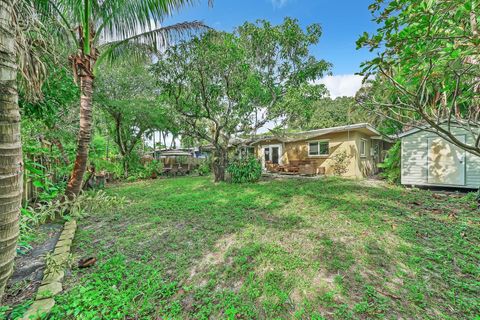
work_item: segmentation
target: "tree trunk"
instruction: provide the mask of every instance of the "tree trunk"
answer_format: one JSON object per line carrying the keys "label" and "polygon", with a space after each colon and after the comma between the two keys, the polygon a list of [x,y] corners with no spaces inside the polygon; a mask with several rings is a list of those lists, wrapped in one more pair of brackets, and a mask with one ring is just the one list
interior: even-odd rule
{"label": "tree trunk", "polygon": [[22,181],[23,174],[22,151],[20,128],[20,116],[18,104],[18,94],[16,84],[17,71],[13,22],[13,0],[0,0],[0,302],[5,288],[13,269],[13,263],[16,252],[16,245],[19,232],[19,212],[21,204],[23,186]]}
{"label": "tree trunk", "polygon": [[[90,69],[80,71],[80,87],[81,91],[80,112],[80,127],[78,135],[78,141],[77,152],[73,170],[65,192],[68,198],[72,198],[78,195],[81,189],[84,175],[85,173],[88,159],[89,145],[91,140],[92,120],[92,106],[93,84],[93,75]],[[90,65],[90,61],[84,61],[81,66]]]}
{"label": "tree trunk", "polygon": [[69,165],[70,163],[70,161],[67,154],[66,153],[62,143],[59,138],[55,138],[51,140],[52,143],[57,146],[57,148],[59,151],[62,157],[64,164]]}
{"label": "tree trunk", "polygon": [[213,165],[214,179],[215,182],[225,181],[225,173],[227,161],[227,152],[224,150],[220,148],[221,149],[216,149],[214,153]]}

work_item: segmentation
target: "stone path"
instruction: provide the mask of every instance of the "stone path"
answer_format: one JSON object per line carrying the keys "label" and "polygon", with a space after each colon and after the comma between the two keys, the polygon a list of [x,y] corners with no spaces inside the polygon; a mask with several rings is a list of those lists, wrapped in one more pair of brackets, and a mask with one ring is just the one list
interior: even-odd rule
{"label": "stone path", "polygon": [[39,288],[34,302],[23,316],[22,320],[33,320],[40,319],[43,315],[48,314],[55,304],[54,296],[61,292],[63,290],[62,283],[65,273],[63,269],[70,253],[72,243],[75,233],[77,225],[75,220],[65,222],[63,230],[54,249],[52,259],[54,264],[58,266],[62,266],[62,270],[56,270],[50,273],[45,273],[40,287]]}

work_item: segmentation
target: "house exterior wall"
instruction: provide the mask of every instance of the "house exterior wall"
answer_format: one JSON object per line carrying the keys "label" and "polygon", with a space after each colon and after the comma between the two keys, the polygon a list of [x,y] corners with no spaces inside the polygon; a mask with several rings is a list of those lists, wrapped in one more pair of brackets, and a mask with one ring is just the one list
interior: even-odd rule
{"label": "house exterior wall", "polygon": [[[265,146],[276,144],[282,145],[281,163],[286,164],[297,161],[307,161],[316,168],[324,167],[326,175],[334,175],[333,167],[334,161],[333,157],[343,151],[346,151],[349,156],[349,163],[345,177],[356,178],[362,178],[370,175],[376,172],[377,168],[375,158],[372,154],[371,149],[373,144],[378,142],[372,140],[369,136],[363,133],[354,131],[343,132],[328,134],[306,140],[282,143],[281,141],[273,139],[268,141],[263,141],[257,144],[256,149],[256,156],[262,158],[262,151]],[[308,153],[308,144],[315,141],[329,141],[329,156],[310,156]],[[366,140],[366,155],[361,157],[359,151],[362,138]]]}
{"label": "house exterior wall", "polygon": [[[362,133],[357,133],[356,138],[357,150],[359,150],[358,162],[359,170],[362,176],[369,176],[377,172],[377,166],[374,158],[373,151],[373,144],[378,142],[377,141],[373,141],[370,137]],[[360,145],[362,142],[363,139],[366,143],[365,156],[360,155]]]}
{"label": "house exterior wall", "polygon": [[[439,137],[434,133],[423,131],[418,131],[402,138],[401,167],[401,183],[408,185],[436,185],[428,183],[428,139]],[[474,155],[466,151],[465,156],[465,187],[476,188],[480,187],[480,157]],[[452,131],[456,135],[466,135],[466,144],[473,144],[474,137],[464,129],[453,126]]]}

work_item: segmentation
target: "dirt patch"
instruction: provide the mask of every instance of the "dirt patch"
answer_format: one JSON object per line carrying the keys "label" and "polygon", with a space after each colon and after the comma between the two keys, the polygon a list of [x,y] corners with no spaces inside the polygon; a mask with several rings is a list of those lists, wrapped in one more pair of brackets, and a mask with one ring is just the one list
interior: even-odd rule
{"label": "dirt patch", "polygon": [[225,256],[228,251],[232,246],[236,242],[237,238],[236,234],[232,234],[218,240],[215,245],[215,249],[211,251],[204,255],[202,259],[192,267],[188,281],[189,282],[194,282],[194,280],[198,274],[205,274],[214,267],[218,266],[225,262]]}
{"label": "dirt patch", "polygon": [[14,272],[7,286],[4,298],[4,303],[7,305],[16,305],[27,299],[31,298],[35,293],[41,282],[45,265],[45,255],[53,250],[57,242],[63,227],[63,224],[52,223],[39,226],[38,233],[47,235],[46,240],[33,244],[31,249],[25,254],[18,254],[15,260]]}

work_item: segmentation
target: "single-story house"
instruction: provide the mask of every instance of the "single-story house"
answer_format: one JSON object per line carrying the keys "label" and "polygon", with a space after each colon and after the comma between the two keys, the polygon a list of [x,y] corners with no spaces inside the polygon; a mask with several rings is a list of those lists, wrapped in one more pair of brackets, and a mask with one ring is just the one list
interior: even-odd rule
{"label": "single-story house", "polygon": [[382,136],[375,128],[366,123],[319,129],[287,134],[283,136],[264,136],[249,144],[255,147],[255,154],[261,160],[264,171],[271,171],[282,170],[302,173],[333,175],[336,156],[340,154],[346,154],[346,168],[343,177],[362,178],[378,172],[378,163],[382,162],[386,153],[392,142],[390,138]]}
{"label": "single-story house", "polygon": [[[472,154],[448,142],[432,131],[428,131],[429,126],[418,128],[414,128],[406,131],[398,135],[401,140],[402,145],[401,164],[401,183],[405,185],[432,186],[464,188],[479,188],[480,184],[480,157]],[[474,144],[474,136],[465,129],[453,124],[451,130],[459,140],[472,145]]]}

